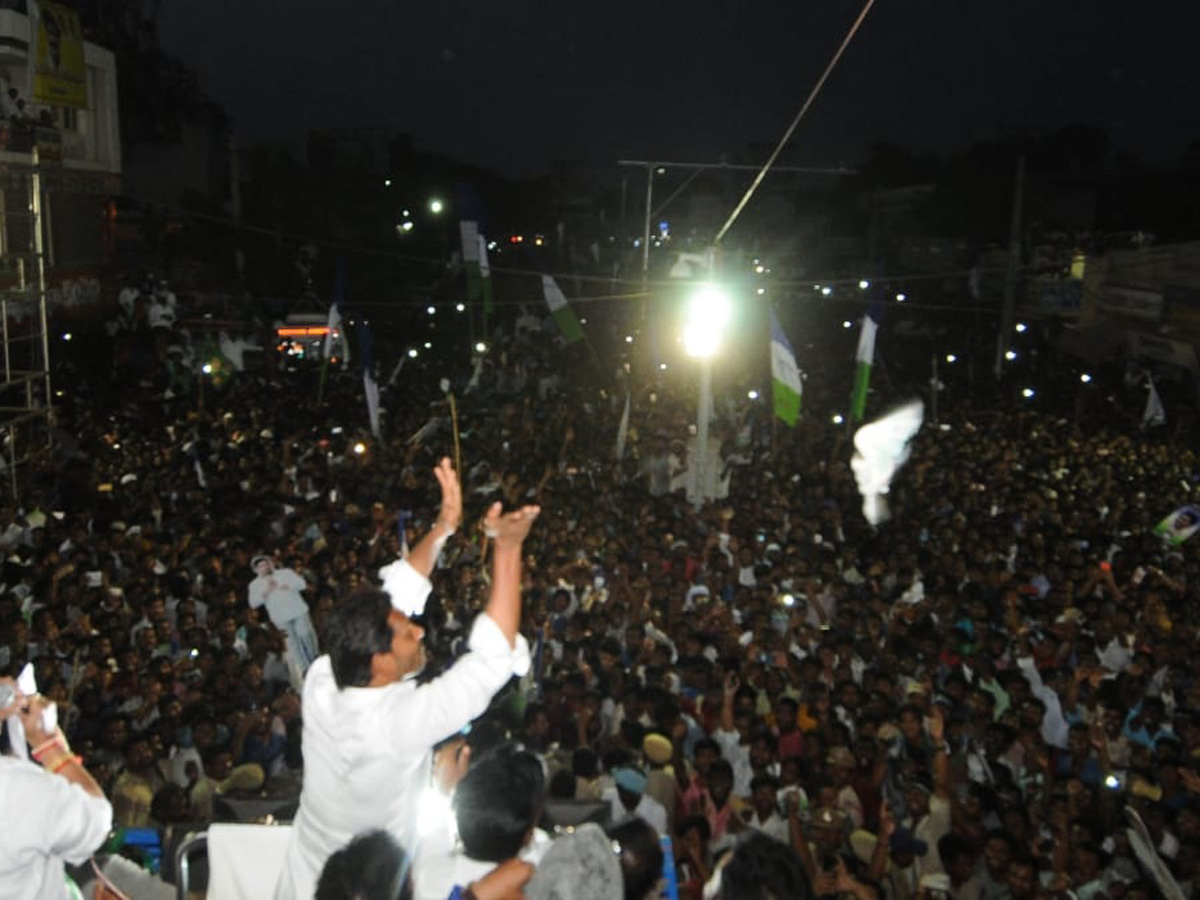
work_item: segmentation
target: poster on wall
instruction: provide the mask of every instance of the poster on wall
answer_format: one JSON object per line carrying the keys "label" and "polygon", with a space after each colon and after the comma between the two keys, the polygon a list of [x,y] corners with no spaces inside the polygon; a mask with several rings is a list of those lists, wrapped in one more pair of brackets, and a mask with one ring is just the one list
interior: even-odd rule
{"label": "poster on wall", "polygon": [[86,70],[82,32],[78,15],[73,9],[45,0],[35,4],[30,3],[31,11],[36,9],[36,53],[33,84],[33,97],[36,102],[57,106],[87,108]]}

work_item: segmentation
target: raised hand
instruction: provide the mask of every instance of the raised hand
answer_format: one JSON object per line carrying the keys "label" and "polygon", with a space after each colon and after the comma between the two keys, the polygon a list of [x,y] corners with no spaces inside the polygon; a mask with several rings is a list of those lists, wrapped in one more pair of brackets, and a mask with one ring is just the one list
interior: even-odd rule
{"label": "raised hand", "polygon": [[461,487],[458,476],[449,457],[443,457],[435,468],[434,473],[441,488],[441,507],[438,518],[439,523],[451,530],[457,530],[462,522],[463,507]]}
{"label": "raised hand", "polygon": [[930,716],[927,722],[927,729],[929,737],[935,744],[939,744],[944,741],[945,727],[944,714],[940,705],[934,704],[932,708]]}
{"label": "raised hand", "polygon": [[540,506],[526,506],[509,513],[502,513],[502,505],[498,500],[489,508],[483,523],[485,534],[496,541],[498,546],[509,545],[519,546],[528,535],[534,521],[540,513]]}

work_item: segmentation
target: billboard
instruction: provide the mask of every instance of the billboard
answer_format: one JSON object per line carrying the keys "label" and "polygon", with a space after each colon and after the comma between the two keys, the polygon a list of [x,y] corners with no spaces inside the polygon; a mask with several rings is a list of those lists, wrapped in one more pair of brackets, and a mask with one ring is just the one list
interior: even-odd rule
{"label": "billboard", "polygon": [[34,63],[33,96],[35,101],[53,106],[87,108],[87,76],[81,27],[77,13],[70,8],[45,0],[30,5],[31,11],[36,9],[36,53]]}

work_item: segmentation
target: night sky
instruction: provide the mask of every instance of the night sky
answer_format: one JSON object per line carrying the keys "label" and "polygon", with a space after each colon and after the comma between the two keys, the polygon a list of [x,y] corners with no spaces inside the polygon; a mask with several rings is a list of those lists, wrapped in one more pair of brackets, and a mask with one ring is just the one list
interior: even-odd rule
{"label": "night sky", "polygon": [[[208,94],[230,114],[240,139],[299,138],[311,127],[395,127],[411,133],[418,148],[446,154],[511,175],[537,175],[560,159],[607,165],[622,157],[706,162],[778,140],[861,8],[861,0],[695,0],[691,2],[542,0],[435,0],[192,0],[163,4],[159,30],[164,47],[197,71]],[[1152,163],[1173,162],[1200,132],[1200,4],[1194,2],[1118,3],[1111,0],[879,0],[793,140],[790,161],[810,165],[854,164],[870,140],[888,139],[917,150],[949,153],[973,142],[1021,131],[1043,132],[1076,121],[1103,126],[1115,145]]]}

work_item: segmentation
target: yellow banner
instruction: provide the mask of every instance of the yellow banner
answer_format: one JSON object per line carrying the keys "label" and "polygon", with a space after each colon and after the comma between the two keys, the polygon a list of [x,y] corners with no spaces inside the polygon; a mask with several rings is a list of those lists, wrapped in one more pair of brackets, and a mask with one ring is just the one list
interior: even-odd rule
{"label": "yellow banner", "polygon": [[82,33],[78,15],[71,9],[46,0],[42,0],[34,7],[38,10],[36,58],[34,74],[34,101],[51,105],[87,108],[86,70]]}

